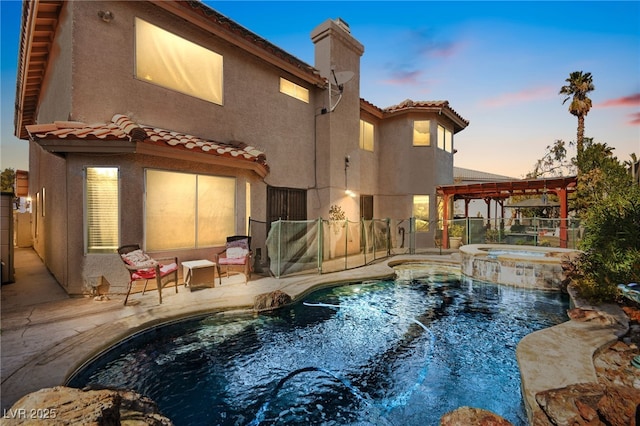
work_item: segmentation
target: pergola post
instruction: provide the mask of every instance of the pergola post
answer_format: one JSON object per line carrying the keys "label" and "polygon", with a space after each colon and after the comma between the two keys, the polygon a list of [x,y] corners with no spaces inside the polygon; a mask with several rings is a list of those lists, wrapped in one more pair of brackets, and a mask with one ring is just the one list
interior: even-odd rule
{"label": "pergola post", "polygon": [[447,249],[449,248],[448,227],[449,209],[450,195],[446,193],[443,196],[443,223],[442,240],[441,244],[442,248]]}
{"label": "pergola post", "polygon": [[568,233],[567,229],[568,215],[568,198],[567,191],[565,187],[558,189],[557,194],[560,200],[560,236],[559,234],[560,242],[560,248],[568,248]]}

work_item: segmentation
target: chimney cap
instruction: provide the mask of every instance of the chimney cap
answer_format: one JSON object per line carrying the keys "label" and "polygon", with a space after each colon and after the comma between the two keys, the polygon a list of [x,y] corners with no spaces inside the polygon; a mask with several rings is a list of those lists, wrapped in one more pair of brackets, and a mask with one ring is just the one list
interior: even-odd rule
{"label": "chimney cap", "polygon": [[335,21],[336,24],[348,33],[350,33],[350,28],[348,23],[341,18],[337,18]]}

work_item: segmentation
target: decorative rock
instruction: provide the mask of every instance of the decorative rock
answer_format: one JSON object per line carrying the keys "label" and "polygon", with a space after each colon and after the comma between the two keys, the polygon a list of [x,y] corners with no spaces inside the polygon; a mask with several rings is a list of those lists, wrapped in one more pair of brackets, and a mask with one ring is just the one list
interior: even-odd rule
{"label": "decorative rock", "polygon": [[[536,400],[553,425],[584,425],[588,424],[599,425],[603,423],[594,423],[593,419],[583,418],[580,412],[587,413],[591,416],[591,412],[586,410],[584,406],[593,407],[597,407],[598,402],[604,394],[603,386],[595,383],[587,383],[568,386],[563,388],[549,390],[536,394]],[[578,405],[583,407],[580,411]],[[576,402],[579,401],[577,406]]]}
{"label": "decorative rock", "polygon": [[292,302],[292,298],[287,294],[279,290],[277,290],[270,293],[264,293],[259,295],[255,297],[254,302],[254,311],[258,312],[276,309],[283,306],[290,304]]}
{"label": "decorative rock", "polygon": [[[541,392],[536,395],[536,399],[546,415],[549,425],[589,425],[593,426],[616,425],[635,425],[635,417],[637,408],[640,404],[640,390],[626,386],[618,386],[587,383],[568,386],[563,388]],[[535,424],[546,424],[538,420]]]}
{"label": "decorative rock", "polygon": [[597,323],[603,325],[611,325],[616,324],[617,321],[611,315],[601,311],[587,309],[575,308],[567,311],[568,316],[572,320]]}
{"label": "decorative rock", "polygon": [[598,411],[607,424],[614,425],[632,425],[640,426],[636,424],[637,414],[640,404],[640,390],[630,387],[610,386],[605,388],[604,397],[598,402]]}
{"label": "decorative rock", "polygon": [[445,414],[440,421],[440,426],[510,426],[514,426],[510,422],[498,415],[486,410],[464,406]]}
{"label": "decorative rock", "polygon": [[160,414],[154,401],[132,391],[107,389],[91,390],[84,390],[60,386],[43,389],[25,396],[15,403],[12,408],[5,412],[4,419],[10,419],[12,425],[33,424],[37,421],[41,421],[45,424],[68,424],[101,425],[142,424],[156,426],[172,426],[172,421]]}

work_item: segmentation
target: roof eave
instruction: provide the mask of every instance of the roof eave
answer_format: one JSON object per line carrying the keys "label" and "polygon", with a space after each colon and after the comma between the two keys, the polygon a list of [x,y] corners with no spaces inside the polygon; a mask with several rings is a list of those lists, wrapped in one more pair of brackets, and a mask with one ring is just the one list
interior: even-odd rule
{"label": "roof eave", "polygon": [[386,118],[411,113],[437,113],[446,117],[454,123],[454,133],[458,133],[460,131],[465,129],[469,124],[469,122],[461,117],[447,106],[432,105],[428,106],[417,105],[415,106],[405,107],[392,110],[383,110],[384,116]]}
{"label": "roof eave", "polygon": [[212,165],[222,166],[253,171],[262,178],[266,177],[269,172],[269,168],[263,164],[249,161],[238,158],[222,157],[209,155],[205,153],[201,153],[189,151],[176,150],[172,148],[164,147],[144,142],[137,142],[135,150],[136,154],[143,154],[180,160],[202,163]]}
{"label": "roof eave", "polygon": [[101,139],[92,139],[88,140],[82,139],[78,139],[42,138],[32,137],[32,140],[42,147],[46,151],[53,153],[134,153],[136,149],[136,145],[127,139],[115,139],[111,138]]}

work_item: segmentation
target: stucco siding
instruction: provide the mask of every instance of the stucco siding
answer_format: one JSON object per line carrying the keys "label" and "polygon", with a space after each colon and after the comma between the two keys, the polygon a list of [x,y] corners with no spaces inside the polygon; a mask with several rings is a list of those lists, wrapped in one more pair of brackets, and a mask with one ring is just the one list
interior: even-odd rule
{"label": "stucco siding", "polygon": [[[240,141],[256,147],[265,153],[271,166],[268,182],[275,186],[289,186],[291,174],[296,176],[296,187],[305,188],[313,185],[313,144],[315,87],[301,81],[233,46],[196,28],[182,24],[169,14],[144,2],[120,2],[103,5],[99,2],[76,2],[76,13],[88,21],[94,21],[96,25],[79,27],[74,35],[75,64],[73,116],[85,122],[108,121],[114,114],[133,112],[132,117],[139,123],[178,131],[221,142]],[[135,50],[134,20],[136,16],[222,55],[224,63],[224,105],[219,105],[134,78]],[[279,92],[280,76],[310,90],[311,102],[305,103]],[[112,22],[104,23],[97,16],[97,11],[107,7],[116,16]]]}

